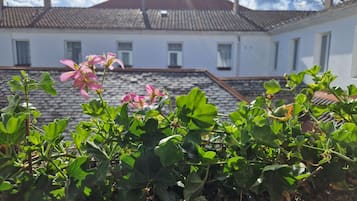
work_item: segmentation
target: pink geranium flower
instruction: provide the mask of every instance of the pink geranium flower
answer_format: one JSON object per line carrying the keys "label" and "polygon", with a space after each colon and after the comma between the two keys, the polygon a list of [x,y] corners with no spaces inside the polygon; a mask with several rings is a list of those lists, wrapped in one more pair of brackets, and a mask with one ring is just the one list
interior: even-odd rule
{"label": "pink geranium flower", "polygon": [[125,95],[122,97],[122,101],[120,102],[125,103],[131,103],[135,100],[134,99],[137,95],[135,93],[131,92],[132,93],[129,93]]}
{"label": "pink geranium flower", "polygon": [[151,103],[152,104],[156,102],[156,97],[162,97],[166,95],[161,92],[160,91],[160,90],[151,85],[147,84],[146,87],[146,91],[148,95],[149,99]]}
{"label": "pink geranium flower", "polygon": [[105,68],[107,68],[111,70],[115,69],[114,68],[114,66],[112,66],[116,63],[120,65],[119,66],[123,69],[124,69],[124,64],[121,60],[116,58],[116,54],[111,52],[108,52],[106,56],[104,61],[102,62]]}
{"label": "pink geranium flower", "polygon": [[98,83],[98,79],[96,75],[93,71],[94,70],[90,69],[86,63],[82,63],[79,65],[74,62],[71,60],[61,60],[60,62],[65,65],[74,70],[72,71],[66,72],[61,74],[60,79],[63,82],[73,78],[74,82],[74,87],[79,88],[80,88],[80,92],[82,96],[86,99],[90,98],[89,97],[88,92],[89,88],[91,90],[98,90],[102,88],[102,86]]}
{"label": "pink geranium flower", "polygon": [[127,94],[122,97],[122,103],[128,103],[130,107],[134,108],[141,109],[147,106],[149,106],[148,105],[145,100],[145,96],[141,96],[136,94],[132,92]]}
{"label": "pink geranium flower", "polygon": [[105,62],[106,58],[104,56],[100,55],[89,55],[85,58],[87,58],[87,64],[91,66],[92,66],[96,67],[94,66],[98,64],[103,64],[101,63]]}
{"label": "pink geranium flower", "polygon": [[89,97],[88,92],[89,88],[91,90],[97,91],[96,90],[102,89],[102,85],[99,84],[97,76],[94,73],[90,72],[89,73],[85,73],[81,74],[81,76],[74,80],[74,87],[80,88],[80,94],[86,99],[90,98]]}

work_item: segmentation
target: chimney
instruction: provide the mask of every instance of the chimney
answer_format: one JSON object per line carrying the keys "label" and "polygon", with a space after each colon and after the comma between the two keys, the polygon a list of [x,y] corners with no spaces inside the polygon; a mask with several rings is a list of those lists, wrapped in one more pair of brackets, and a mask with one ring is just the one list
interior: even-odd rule
{"label": "chimney", "polygon": [[240,13],[239,12],[239,6],[240,8],[239,4],[239,0],[234,0],[233,7],[233,12],[236,14]]}
{"label": "chimney", "polygon": [[327,9],[331,8],[333,5],[333,0],[325,0],[324,3],[324,8]]}
{"label": "chimney", "polygon": [[142,11],[146,11],[147,7],[146,6],[146,0],[141,0],[141,9]]}
{"label": "chimney", "polygon": [[51,0],[44,0],[44,7],[47,9],[51,8]]}

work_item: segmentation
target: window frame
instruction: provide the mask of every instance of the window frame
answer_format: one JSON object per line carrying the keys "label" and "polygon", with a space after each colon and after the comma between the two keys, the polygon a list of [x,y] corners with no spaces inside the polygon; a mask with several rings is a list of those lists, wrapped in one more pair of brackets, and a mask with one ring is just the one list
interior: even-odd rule
{"label": "window frame", "polygon": [[[168,42],[167,45],[167,64],[169,68],[181,68],[183,65],[183,42]],[[177,56],[177,65],[171,65],[171,54],[176,54]],[[182,49],[178,50],[170,50],[169,46],[171,45],[169,44],[173,44],[177,45],[177,44],[181,46],[180,48]]]}
{"label": "window frame", "polygon": [[[232,69],[233,63],[233,43],[225,42],[221,42],[223,43],[217,43],[216,52],[217,56],[216,57],[216,61],[217,69],[223,71],[230,71]],[[227,66],[219,65],[219,61],[220,53],[219,48],[221,45],[225,46],[229,46],[230,48],[230,52],[229,65]]]}
{"label": "window frame", "polygon": [[351,74],[352,78],[357,78],[357,27],[356,25],[355,29],[353,41],[353,48],[352,57]]}
{"label": "window frame", "polygon": [[300,48],[301,40],[299,37],[297,38],[292,39],[292,53],[291,68],[293,72],[294,70],[294,72],[298,70],[299,60],[300,52]]}
{"label": "window frame", "polygon": [[[331,42],[331,32],[323,32],[325,33],[320,33],[320,41],[318,63],[321,68],[320,71],[321,73],[327,71],[329,67],[330,54]],[[327,36],[326,45],[325,43],[326,48],[324,52],[324,54],[322,49],[324,44],[323,43],[323,37],[324,37]],[[322,65],[322,60],[323,60],[325,65]],[[323,59],[323,55],[324,55],[325,58]]]}
{"label": "window frame", "polygon": [[[65,48],[64,55],[65,53],[65,58],[70,59],[77,63],[79,63],[83,61],[83,57],[82,48],[83,50],[82,46],[82,42],[79,40],[65,40]],[[79,43],[80,45],[80,52],[79,57],[77,62],[73,57],[73,52],[72,55],[69,55],[68,47],[68,43]]]}
{"label": "window frame", "polygon": [[[133,42],[131,41],[118,41],[117,44],[117,52],[118,56],[123,62],[125,67],[133,67]],[[120,43],[130,43],[131,45],[131,50],[120,50]],[[123,60],[122,55],[123,53],[127,53],[129,56],[129,64],[124,63],[124,58]]]}
{"label": "window frame", "polygon": [[[31,56],[31,43],[29,39],[13,39],[13,45],[14,61],[14,65],[17,66],[30,66],[32,65],[31,59],[32,61]],[[17,42],[27,42],[28,44],[28,57],[29,63],[25,64],[24,62],[24,64],[20,64],[18,55],[17,46]]]}
{"label": "window frame", "polygon": [[275,41],[274,44],[274,54],[273,63],[273,67],[274,71],[277,71],[278,69],[279,59],[279,55],[280,45],[279,41]]}

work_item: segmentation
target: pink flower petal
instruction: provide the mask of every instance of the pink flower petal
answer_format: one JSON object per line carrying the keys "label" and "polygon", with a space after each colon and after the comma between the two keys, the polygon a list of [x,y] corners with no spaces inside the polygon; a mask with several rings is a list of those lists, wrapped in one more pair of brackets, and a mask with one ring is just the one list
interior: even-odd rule
{"label": "pink flower petal", "polygon": [[61,74],[60,78],[60,82],[61,80],[63,82],[68,80],[74,77],[76,72],[77,71],[69,71],[71,72],[66,72]]}
{"label": "pink flower petal", "polygon": [[63,59],[65,60],[60,60],[61,63],[73,69],[74,70],[76,70],[75,65],[77,64],[73,61],[68,59]]}
{"label": "pink flower petal", "polygon": [[96,83],[88,83],[87,87],[92,90],[95,90],[102,89],[102,85],[99,84],[95,82]]}
{"label": "pink flower petal", "polygon": [[89,96],[87,92],[84,88],[83,86],[80,90],[80,94],[81,94],[83,98],[88,99],[89,99]]}

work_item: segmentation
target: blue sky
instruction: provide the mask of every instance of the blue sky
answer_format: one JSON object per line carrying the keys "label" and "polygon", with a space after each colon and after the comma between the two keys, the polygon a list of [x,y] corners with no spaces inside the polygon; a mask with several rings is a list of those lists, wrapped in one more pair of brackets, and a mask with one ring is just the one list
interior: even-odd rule
{"label": "blue sky", "polygon": [[[269,9],[282,10],[288,10],[286,9],[295,10],[313,10],[320,9],[322,0],[240,0],[240,3],[244,6],[254,9],[271,10]],[[53,6],[58,6],[81,7],[88,7],[106,0],[52,0]],[[43,6],[43,0],[5,0],[5,5],[18,6]],[[340,0],[335,0],[338,1]]]}

